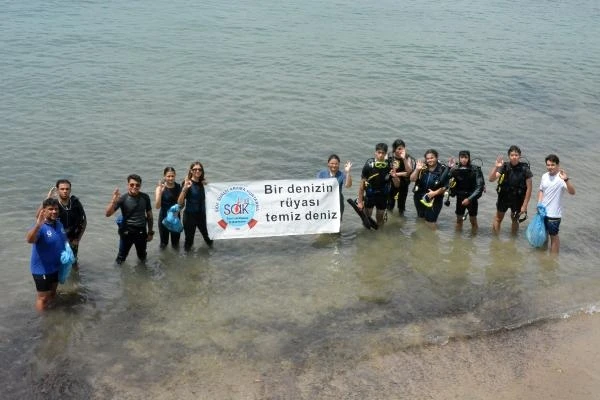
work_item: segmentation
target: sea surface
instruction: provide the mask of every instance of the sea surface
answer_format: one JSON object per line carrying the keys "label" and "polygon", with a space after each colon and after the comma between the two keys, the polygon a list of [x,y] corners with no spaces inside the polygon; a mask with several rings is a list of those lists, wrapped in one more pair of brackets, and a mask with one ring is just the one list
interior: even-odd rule
{"label": "sea surface", "polygon": [[[595,0],[534,1],[490,0],[192,1],[188,0],[60,1],[0,1],[0,195],[2,199],[0,243],[0,346],[2,399],[202,398],[211,399],[271,398],[312,399],[331,383],[332,371],[343,371],[360,360],[423,346],[442,346],[450,340],[476,337],[597,310],[600,304],[600,267],[598,259],[598,177],[596,163],[600,149],[600,4]],[[118,235],[114,219],[103,215],[115,186],[125,191],[126,175],[137,172],[143,179],[142,190],[152,194],[165,166],[175,166],[181,179],[192,160],[202,160],[208,182],[311,178],[324,167],[330,152],[353,162],[354,188],[344,190],[346,197],[355,197],[362,165],[374,152],[375,143],[404,139],[410,154],[420,158],[428,147],[437,149],[443,161],[468,148],[486,172],[511,144],[519,144],[535,175],[528,223],[535,213],[537,191],[547,153],[558,154],[578,193],[566,199],[558,258],[529,246],[522,232],[512,237],[506,220],[498,238],[490,233],[496,198],[494,183],[480,201],[479,233],[455,232],[453,207],[442,209],[437,232],[418,222],[410,197],[405,218],[393,213],[382,231],[366,231],[348,206],[340,234],[218,241],[209,251],[197,234],[194,252],[159,251],[157,240],[150,243],[148,265],[138,264],[133,253],[121,268],[114,265]],[[60,287],[57,305],[40,316],[34,309],[35,288],[29,270],[30,245],[23,238],[41,201],[57,178],[69,178],[88,215],[88,227],[80,247],[81,271]],[[275,393],[255,389],[267,380],[290,390]]]}

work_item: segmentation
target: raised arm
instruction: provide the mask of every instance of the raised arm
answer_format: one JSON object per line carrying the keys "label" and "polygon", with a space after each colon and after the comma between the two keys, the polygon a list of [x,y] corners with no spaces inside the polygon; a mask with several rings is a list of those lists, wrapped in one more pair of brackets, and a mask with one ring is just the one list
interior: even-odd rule
{"label": "raised arm", "polygon": [[107,206],[105,212],[105,216],[108,217],[112,216],[116,211],[116,209],[117,203],[120,197],[120,193],[118,188],[115,188],[111,200]]}

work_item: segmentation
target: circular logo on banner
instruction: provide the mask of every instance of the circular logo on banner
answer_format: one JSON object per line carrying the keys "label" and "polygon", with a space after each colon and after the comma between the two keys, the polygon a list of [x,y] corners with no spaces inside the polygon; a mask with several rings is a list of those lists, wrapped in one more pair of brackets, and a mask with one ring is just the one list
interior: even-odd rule
{"label": "circular logo on banner", "polygon": [[217,224],[223,229],[231,228],[238,229],[246,227],[253,228],[257,222],[254,217],[259,208],[257,199],[255,195],[244,187],[235,186],[227,189],[219,196],[217,206],[221,219]]}

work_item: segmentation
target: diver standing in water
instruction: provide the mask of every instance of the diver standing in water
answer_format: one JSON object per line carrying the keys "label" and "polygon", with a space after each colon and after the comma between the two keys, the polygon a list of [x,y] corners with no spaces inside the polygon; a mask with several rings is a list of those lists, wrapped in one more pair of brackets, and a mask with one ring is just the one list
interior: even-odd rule
{"label": "diver standing in water", "polygon": [[495,165],[491,170],[488,178],[490,182],[498,181],[497,191],[498,193],[498,199],[496,205],[497,211],[493,221],[492,231],[497,234],[500,232],[501,223],[507,210],[511,208],[511,232],[514,236],[518,231],[519,223],[524,221],[527,217],[527,210],[532,191],[532,173],[528,163],[521,161],[521,150],[517,145],[512,145],[507,152],[510,161],[505,163],[502,156],[498,156]]}
{"label": "diver standing in water", "polygon": [[428,149],[424,155],[424,160],[418,160],[415,168],[410,177],[411,181],[415,182],[414,190],[414,202],[418,217],[425,219],[426,223],[433,229],[437,228],[436,222],[443,205],[443,196],[446,190],[448,183],[449,167],[445,166],[438,162],[438,152],[433,149]]}
{"label": "diver standing in water", "polygon": [[391,186],[388,200],[387,209],[391,212],[397,204],[398,209],[400,216],[404,215],[410,182],[410,176],[415,166],[415,161],[406,151],[406,147],[404,141],[399,138],[392,143],[392,151],[389,156],[391,167],[396,173],[397,180],[399,184],[398,186],[394,185]]}
{"label": "diver standing in water", "polygon": [[399,187],[399,178],[396,173],[391,167],[387,155],[388,146],[384,143],[378,143],[375,147],[375,157],[368,159],[362,169],[360,186],[358,193],[357,206],[360,210],[364,209],[367,215],[371,216],[374,208],[376,208],[376,222],[379,227],[383,226],[385,219],[385,215],[387,208],[387,201],[391,185]]}
{"label": "diver standing in water", "polygon": [[[478,212],[478,200],[483,193],[485,184],[483,174],[479,166],[472,165],[469,150],[464,150],[459,152],[458,164],[453,166],[450,171],[449,190],[449,195],[456,198],[456,205],[455,209],[456,219],[456,230],[462,230],[464,220],[468,215],[471,225],[471,229],[474,234],[478,228],[477,216]],[[446,204],[450,204],[448,199]]]}

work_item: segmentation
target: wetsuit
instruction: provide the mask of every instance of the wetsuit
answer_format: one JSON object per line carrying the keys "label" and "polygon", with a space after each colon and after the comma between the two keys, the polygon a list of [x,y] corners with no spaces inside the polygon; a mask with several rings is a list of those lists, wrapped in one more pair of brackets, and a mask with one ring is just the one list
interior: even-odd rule
{"label": "wetsuit", "polygon": [[[453,168],[450,172],[450,196],[456,196],[456,206],[455,211],[456,215],[461,216],[465,215],[465,210],[468,210],[470,216],[475,217],[478,213],[478,198],[482,196],[484,185],[484,179],[479,167],[469,165],[467,166],[461,166]],[[463,199],[468,199],[470,203],[467,207],[462,205]]]}
{"label": "wetsuit", "polygon": [[206,221],[205,196],[205,190],[202,183],[192,181],[192,184],[185,194],[185,206],[183,216],[183,224],[185,236],[184,244],[184,248],[186,251],[190,250],[194,242],[196,227],[202,235],[204,240],[209,247],[212,247],[213,241],[209,238]]}
{"label": "wetsuit", "polygon": [[370,158],[365,164],[361,173],[361,179],[366,180],[364,202],[365,208],[370,209],[374,207],[378,210],[385,210],[387,207],[387,201],[390,190],[391,183],[390,180],[390,164],[388,159],[378,162],[376,162],[374,158]]}
{"label": "wetsuit", "polygon": [[77,258],[78,250],[78,244],[74,244],[73,241],[79,239],[86,224],[86,215],[82,204],[76,196],[70,196],[69,201],[65,207],[59,200],[59,219],[63,225],[70,245],[75,256]]}
{"label": "wetsuit", "polygon": [[132,196],[127,193],[121,196],[117,202],[115,209],[121,209],[123,220],[119,230],[120,237],[119,250],[116,261],[120,265],[127,257],[131,247],[135,245],[137,256],[141,261],[145,261],[147,257],[147,241],[148,237],[147,228],[147,212],[152,210],[150,198],[146,193],[141,192],[136,196]]}
{"label": "wetsuit", "polygon": [[444,172],[447,167],[439,163],[438,163],[432,172],[428,168],[421,170],[415,183],[414,202],[418,217],[423,218],[428,222],[436,222],[443,205],[443,196],[437,196],[433,198],[433,207],[427,207],[420,202],[423,196],[428,193],[429,189],[435,190],[448,185],[449,174],[444,174]]}
{"label": "wetsuit", "polygon": [[165,187],[161,195],[161,205],[158,217],[158,227],[160,238],[160,246],[165,247],[169,241],[169,236],[171,239],[171,245],[176,248],[179,244],[180,232],[170,232],[162,223],[163,219],[168,216],[168,211],[173,205],[177,204],[178,197],[181,192],[181,185],[175,181],[173,188]]}
{"label": "wetsuit", "polygon": [[505,213],[510,208],[513,213],[519,213],[523,204],[527,189],[526,181],[533,176],[528,164],[521,162],[514,166],[506,161],[498,171],[500,174],[497,190],[498,194],[497,207],[497,211]]}
{"label": "wetsuit", "polygon": [[[392,211],[397,203],[398,209],[400,214],[405,213],[406,201],[408,194],[410,182],[410,176],[409,176],[399,178],[400,182],[399,187],[391,186],[387,204],[388,210]],[[413,159],[410,155],[406,155],[405,159],[399,159],[392,155],[389,157],[391,158],[392,166],[396,166],[395,171],[398,172],[405,172],[406,168],[405,163],[411,163],[413,170],[415,166]]]}

